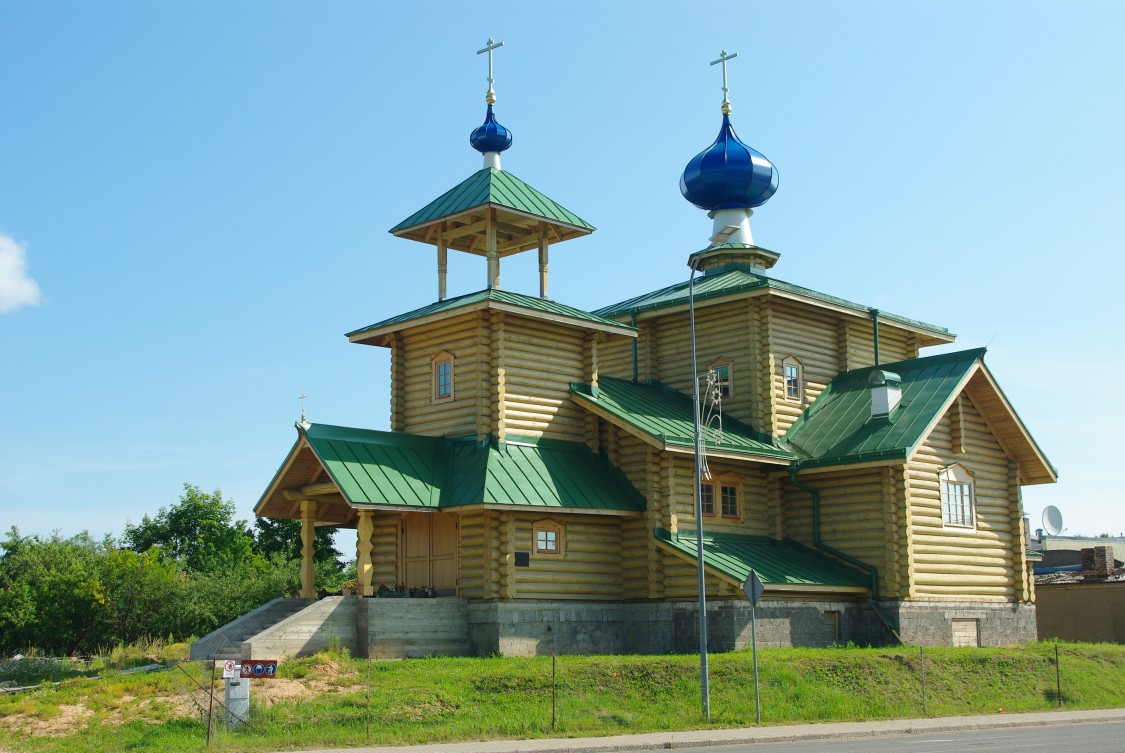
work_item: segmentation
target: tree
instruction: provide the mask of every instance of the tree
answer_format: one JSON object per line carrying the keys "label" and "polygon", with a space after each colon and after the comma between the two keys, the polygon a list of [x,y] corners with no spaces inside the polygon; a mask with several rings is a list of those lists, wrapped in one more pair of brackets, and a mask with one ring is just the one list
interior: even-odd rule
{"label": "tree", "polygon": [[[301,559],[301,522],[297,520],[283,519],[257,518],[253,524],[256,532],[255,543],[257,551],[266,555],[280,555],[288,560]],[[316,528],[314,535],[314,562],[317,568],[325,567],[339,571],[342,553],[335,548],[334,536],[336,528]]]}
{"label": "tree", "polygon": [[129,548],[141,554],[156,546],[162,557],[174,560],[187,570],[195,572],[213,572],[222,568],[230,569],[254,556],[254,541],[245,520],[234,520],[235,508],[233,502],[223,499],[219,488],[209,495],[195,485],[186,482],[178,504],[160,509],[155,519],[145,515],[139,525],[127,523],[123,539]]}

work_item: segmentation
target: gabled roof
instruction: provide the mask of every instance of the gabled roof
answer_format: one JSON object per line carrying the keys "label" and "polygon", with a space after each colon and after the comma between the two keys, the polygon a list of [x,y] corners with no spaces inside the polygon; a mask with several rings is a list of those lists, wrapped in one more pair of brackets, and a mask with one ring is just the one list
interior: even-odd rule
{"label": "gabled roof", "polygon": [[[870,319],[870,307],[765,276],[762,272],[743,265],[733,264],[709,270],[706,274],[696,277],[694,297],[697,305],[704,305],[710,300],[729,296],[758,294],[770,292],[832,308]],[[610,319],[636,313],[688,305],[689,282],[685,281],[596,310],[596,314]],[[945,328],[879,310],[879,318],[924,335],[923,345],[951,342],[956,338]]]}
{"label": "gabled roof", "polygon": [[967,388],[1006,449],[1020,460],[1028,484],[1054,481],[1057,475],[1001,392],[983,363],[985,349],[981,348],[880,365],[876,369],[895,373],[901,377],[902,400],[888,418],[874,418],[871,414],[871,387],[867,381],[876,366],[839,373],[816,400],[790,428],[783,439],[784,444],[798,454],[801,468],[893,459],[909,459],[943,416],[956,397]]}
{"label": "gabled roof", "polygon": [[594,329],[629,336],[636,336],[636,329],[628,325],[550,300],[497,289],[487,289],[433,303],[406,313],[395,316],[346,334],[351,342],[369,342],[376,345],[382,345],[381,336],[402,329],[405,324],[416,325],[469,311],[486,308],[496,309],[588,329]]}
{"label": "gabled roof", "polygon": [[[524,224],[520,218],[546,222],[553,228],[556,240],[564,240],[593,232],[594,228],[575,214],[510,173],[492,168],[483,168],[389,230],[393,235],[431,243],[433,238],[425,230],[436,223],[470,218],[486,208],[495,208],[517,226]],[[476,233],[458,235],[448,239],[448,248],[483,254],[483,249],[477,248]],[[530,247],[533,243],[522,245]]]}
{"label": "gabled roof", "polygon": [[[254,510],[267,517],[294,517],[293,506],[283,493],[286,488],[298,487],[309,478],[310,460],[319,465],[348,507],[443,508],[478,504],[569,509],[574,510],[643,511],[645,501],[618,470],[584,444],[549,440],[522,440],[501,445],[494,440],[478,443],[473,438],[440,438],[318,424],[298,425],[299,439]],[[295,464],[301,466],[298,476],[288,472]]]}
{"label": "gabled roof", "polygon": [[[844,589],[856,592],[867,592],[870,582],[870,576],[813,549],[806,547],[791,539],[781,541],[765,537],[705,532],[703,538],[704,563],[706,568],[734,584],[742,585],[752,568],[768,590],[820,590],[826,587],[836,590]],[[673,534],[658,528],[655,532],[656,540],[666,549],[694,563],[697,559],[698,541],[694,534]]]}
{"label": "gabled roof", "polygon": [[[640,384],[609,377],[601,377],[596,396],[588,384],[571,383],[571,393],[577,403],[661,449],[694,452],[694,427],[691,398],[669,387],[656,383]],[[765,436],[733,418],[724,416],[721,434],[717,427],[707,427],[702,435],[707,454],[717,456],[723,455],[776,462],[787,462],[796,457]]]}

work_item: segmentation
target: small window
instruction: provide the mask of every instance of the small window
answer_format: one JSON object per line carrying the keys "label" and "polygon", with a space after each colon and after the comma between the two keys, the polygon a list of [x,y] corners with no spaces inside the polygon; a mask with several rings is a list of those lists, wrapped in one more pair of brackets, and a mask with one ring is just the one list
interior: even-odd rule
{"label": "small window", "polygon": [[[718,515],[723,518],[736,519],[740,518],[740,507],[739,492],[741,480],[734,476],[726,476],[716,480],[706,481],[701,484],[701,506],[703,515],[711,517]],[[716,496],[718,496],[718,507],[716,507]]]}
{"label": "small window", "polygon": [[442,350],[432,358],[432,401],[435,403],[451,401],[454,399],[454,358],[452,354]]}
{"label": "small window", "polygon": [[800,360],[793,356],[783,359],[783,372],[785,388],[785,398],[790,401],[803,402],[803,366]]}
{"label": "small window", "polygon": [[730,398],[733,394],[733,365],[731,359],[727,358],[719,358],[709,364],[708,369],[713,375],[713,386],[721,399]]}
{"label": "small window", "polygon": [[715,514],[714,496],[714,486],[710,483],[703,483],[701,486],[701,506],[703,515],[710,516]]}
{"label": "small window", "polygon": [[955,464],[942,470],[939,475],[940,492],[944,526],[975,528],[975,507],[973,475],[961,465]]}
{"label": "small window", "polygon": [[739,518],[738,487],[733,485],[728,485],[724,484],[720,486],[721,492],[721,509],[722,517],[727,518]]}
{"label": "small window", "polygon": [[534,522],[532,531],[535,557],[543,559],[562,559],[564,555],[565,535],[565,527],[557,521],[549,519]]}

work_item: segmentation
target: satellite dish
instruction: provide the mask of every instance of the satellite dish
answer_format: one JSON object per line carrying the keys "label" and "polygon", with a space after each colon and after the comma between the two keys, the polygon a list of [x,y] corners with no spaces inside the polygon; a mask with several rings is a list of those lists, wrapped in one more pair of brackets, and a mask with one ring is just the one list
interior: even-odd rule
{"label": "satellite dish", "polygon": [[1055,505],[1049,505],[1043,510],[1042,517],[1042,523],[1045,531],[1050,535],[1058,535],[1063,529],[1063,519],[1060,511]]}

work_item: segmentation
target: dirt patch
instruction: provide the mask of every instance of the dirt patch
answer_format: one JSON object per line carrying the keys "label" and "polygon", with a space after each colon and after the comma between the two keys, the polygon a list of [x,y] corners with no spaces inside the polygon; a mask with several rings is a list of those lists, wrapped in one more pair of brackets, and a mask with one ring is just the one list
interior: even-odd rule
{"label": "dirt patch", "polygon": [[34,737],[61,736],[69,735],[84,727],[94,713],[83,704],[63,705],[58,706],[58,714],[47,719],[35,714],[16,714],[0,718],[0,726]]}
{"label": "dirt patch", "polygon": [[310,686],[312,683],[289,679],[275,678],[256,684],[252,693],[252,700],[270,705],[279,702],[293,700],[306,700],[317,694]]}

